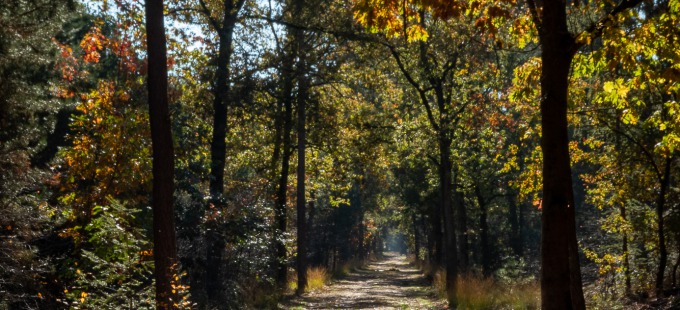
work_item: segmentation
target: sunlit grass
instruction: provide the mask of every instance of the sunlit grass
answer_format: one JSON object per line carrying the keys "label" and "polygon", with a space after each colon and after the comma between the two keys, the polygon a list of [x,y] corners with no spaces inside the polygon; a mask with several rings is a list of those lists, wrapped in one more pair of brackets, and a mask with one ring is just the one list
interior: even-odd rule
{"label": "sunlit grass", "polygon": [[[536,281],[522,284],[518,284],[510,283],[506,284],[495,281],[490,277],[483,277],[472,274],[466,274],[458,277],[456,289],[456,296],[458,303],[458,309],[467,309],[471,310],[482,309],[540,309],[540,289]],[[445,270],[440,268],[432,275],[433,285],[441,298],[446,298],[446,289]]]}
{"label": "sunlit grass", "polygon": [[[313,291],[322,289],[325,286],[330,283],[330,275],[325,267],[312,267],[307,269],[307,285],[305,289],[305,292]],[[290,292],[295,292],[298,287],[298,282],[297,273],[289,273],[288,279],[287,290]]]}
{"label": "sunlit grass", "polygon": [[500,293],[498,304],[503,305],[503,309],[540,309],[540,287],[538,282],[534,281],[526,284],[519,284],[507,287]]}
{"label": "sunlit grass", "polygon": [[307,273],[308,280],[307,284],[306,291],[312,291],[321,289],[330,282],[330,278],[327,271],[325,267],[311,267],[313,268],[308,268]]}
{"label": "sunlit grass", "polygon": [[500,289],[491,278],[487,277],[487,278],[470,274],[466,274],[457,278],[456,294],[458,302],[459,308],[466,309],[490,309],[495,308],[497,300],[500,294]]}

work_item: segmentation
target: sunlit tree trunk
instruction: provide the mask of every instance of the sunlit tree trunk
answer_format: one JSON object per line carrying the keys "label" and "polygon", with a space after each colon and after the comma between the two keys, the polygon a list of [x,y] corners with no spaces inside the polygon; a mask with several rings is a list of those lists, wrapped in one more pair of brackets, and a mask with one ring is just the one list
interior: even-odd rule
{"label": "sunlit tree trunk", "polygon": [[168,109],[167,52],[164,23],[163,0],[146,0],[146,18],[148,69],[148,91],[153,163],[153,191],[152,196],[155,280],[156,292],[156,308],[161,309],[174,309],[173,302],[177,301],[176,292],[172,286],[174,278],[177,259],[173,201],[174,187],[174,158],[169,108]]}

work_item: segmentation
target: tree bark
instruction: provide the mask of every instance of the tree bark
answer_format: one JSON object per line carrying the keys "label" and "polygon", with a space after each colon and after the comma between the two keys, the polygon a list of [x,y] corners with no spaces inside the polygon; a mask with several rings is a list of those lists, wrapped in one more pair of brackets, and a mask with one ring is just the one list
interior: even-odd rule
{"label": "tree bark", "polygon": [[453,204],[455,207],[457,218],[457,227],[459,240],[458,245],[460,253],[458,257],[459,265],[459,272],[466,273],[469,269],[469,241],[467,233],[467,215],[464,194],[458,190],[458,186],[457,177],[455,177],[453,181],[453,190],[454,200]]}
{"label": "tree bark", "polygon": [[287,280],[287,251],[285,245],[285,241],[282,236],[287,230],[287,191],[290,168],[290,157],[292,152],[291,141],[291,135],[293,123],[292,118],[293,113],[292,108],[292,98],[294,74],[293,69],[293,63],[296,56],[296,50],[294,47],[291,54],[286,56],[282,69],[283,81],[282,99],[283,103],[283,126],[282,131],[283,139],[281,166],[278,185],[277,189],[275,211],[275,220],[277,227],[276,245],[277,261],[276,267],[277,271],[277,281],[280,287],[285,287]]}
{"label": "tree bark", "polygon": [[479,226],[480,224],[480,236],[481,250],[482,272],[484,276],[490,276],[491,272],[491,266],[490,251],[488,233],[489,228],[487,219],[488,215],[486,203],[479,187],[479,185],[475,185],[475,193],[480,209]]}
{"label": "tree bark", "polygon": [[[213,102],[213,131],[211,145],[211,167],[209,179],[210,204],[209,208],[221,210],[225,207],[223,194],[224,188],[224,175],[226,152],[227,114],[227,102],[230,90],[229,83],[229,67],[231,55],[232,36],[233,30],[224,32],[220,31],[219,38],[216,78],[213,93],[214,97]],[[225,246],[218,219],[214,220],[206,234],[207,243],[206,276],[206,292],[209,302],[217,302],[222,289],[221,270],[222,253]]]}
{"label": "tree bark", "polygon": [[[631,274],[629,258],[628,240],[628,236],[627,232],[624,232],[622,238],[622,246],[623,262],[625,285],[625,291],[626,295],[631,295]],[[627,217],[625,205],[622,203],[620,207],[621,216],[624,221],[628,221]]]}
{"label": "tree bark", "polygon": [[508,215],[511,229],[510,244],[515,256],[520,257],[522,254],[522,244],[520,234],[520,228],[519,213],[522,212],[518,210],[518,206],[516,202],[516,197],[513,193],[506,196],[509,207],[509,211]]}
{"label": "tree bark", "polygon": [[420,247],[420,239],[418,225],[417,216],[415,212],[412,215],[412,222],[414,238],[414,256],[416,264],[419,263],[420,257],[419,259]]}
{"label": "tree bark", "polygon": [[446,263],[446,282],[447,300],[451,309],[455,309],[457,305],[456,294],[456,285],[458,270],[457,250],[455,228],[453,224],[454,220],[452,201],[452,165],[450,152],[451,142],[445,132],[440,132],[439,142],[440,154],[440,180],[441,210],[443,211],[444,233],[446,245],[445,249]]}
{"label": "tree bark", "polygon": [[[297,261],[298,283],[296,294],[299,295],[303,293],[307,285],[307,234],[305,184],[306,173],[305,168],[306,128],[306,108],[307,94],[309,86],[306,74],[306,52],[305,34],[303,30],[299,28],[295,30],[295,37],[297,48],[299,52],[298,59],[298,95],[297,99],[298,107],[297,115],[298,145],[297,188]],[[295,0],[295,16],[300,16],[304,4],[304,0]]]}
{"label": "tree bark", "polygon": [[658,297],[663,297],[664,279],[665,271],[668,257],[667,248],[665,240],[664,223],[663,215],[665,207],[666,194],[670,184],[670,177],[672,158],[668,157],[665,162],[663,176],[659,181],[661,186],[657,201],[656,212],[658,224],[657,227],[659,258],[659,263],[656,278],[656,293]]}
{"label": "tree bark", "polygon": [[584,309],[585,305],[582,292],[575,225],[574,198],[570,163],[567,112],[568,80],[570,68],[576,49],[576,44],[567,27],[566,2],[560,1],[542,1],[542,21],[539,33],[542,47],[541,98],[540,106],[542,130],[541,143],[543,155],[543,185],[541,257],[542,261],[541,272],[542,308],[546,310],[555,309]]}
{"label": "tree bark", "polygon": [[[228,104],[230,92],[230,63],[233,50],[233,33],[237,19],[238,13],[243,6],[244,0],[224,0],[223,5],[222,20],[218,22],[210,16],[210,12],[205,12],[208,16],[219,37],[217,61],[216,78],[213,88],[213,107],[214,111],[213,124],[213,134],[211,144],[211,163],[209,179],[210,203],[209,208],[214,208],[218,210],[224,209],[224,174],[226,155],[226,144],[227,122]],[[206,273],[206,293],[210,304],[218,302],[223,289],[221,277],[222,271],[222,256],[225,245],[224,237],[220,233],[222,229],[219,224],[219,219],[215,219],[206,235],[207,246],[206,261],[207,268]],[[200,3],[206,8],[205,3]]]}
{"label": "tree bark", "polygon": [[174,185],[174,156],[168,100],[167,61],[167,50],[164,23],[163,0],[147,0],[145,9],[146,17],[148,66],[148,91],[153,163],[153,189],[152,196],[154,249],[156,300],[157,309],[175,309],[173,302],[177,301],[177,295],[172,286],[174,278],[177,259],[173,203]]}
{"label": "tree bark", "polygon": [[432,206],[432,209],[430,213],[430,224],[431,226],[429,242],[430,246],[429,245],[430,253],[429,251],[430,261],[435,268],[442,266],[442,259],[443,255],[442,246],[443,242],[442,223],[442,218],[441,201],[436,204]]}
{"label": "tree bark", "polygon": [[[675,288],[677,285],[677,274],[678,268],[680,265],[680,255],[678,255],[672,269],[672,286]],[[677,246],[678,253],[680,253],[680,243],[678,243]]]}

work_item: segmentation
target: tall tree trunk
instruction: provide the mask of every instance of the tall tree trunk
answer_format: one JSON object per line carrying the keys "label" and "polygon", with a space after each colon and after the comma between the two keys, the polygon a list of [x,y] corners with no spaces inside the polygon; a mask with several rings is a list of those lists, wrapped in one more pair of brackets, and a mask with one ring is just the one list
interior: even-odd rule
{"label": "tall tree trunk", "polygon": [[663,215],[665,207],[666,194],[670,184],[670,177],[672,158],[668,157],[665,162],[663,176],[659,181],[661,186],[657,201],[656,212],[658,224],[657,227],[659,258],[659,263],[656,278],[656,293],[658,297],[663,297],[664,276],[668,257],[667,248],[665,240],[664,223]]}
{"label": "tall tree trunk", "polygon": [[436,204],[432,206],[429,218],[431,227],[430,233],[430,237],[428,241],[429,245],[429,250],[430,261],[435,268],[442,266],[442,259],[443,253],[442,246],[443,242],[442,221],[442,216],[441,201]]}
{"label": "tall tree trunk", "polygon": [[518,206],[516,202],[516,197],[512,191],[512,194],[508,194],[506,197],[509,207],[508,220],[510,224],[511,231],[510,240],[510,244],[514,254],[518,257],[522,255],[522,245],[520,237],[520,228]]}
{"label": "tall tree trunk", "polygon": [[292,118],[293,113],[292,108],[292,98],[294,74],[293,69],[293,63],[296,56],[296,50],[294,47],[291,53],[285,57],[282,72],[283,77],[282,102],[283,106],[282,125],[282,138],[283,142],[282,151],[281,168],[277,187],[275,211],[275,220],[277,228],[276,245],[276,259],[277,281],[280,287],[284,288],[287,283],[287,252],[283,235],[287,230],[287,191],[290,168],[290,157],[292,152],[291,141],[291,135],[293,123]]}
{"label": "tall tree trunk", "polygon": [[177,259],[173,201],[174,187],[174,152],[173,148],[169,108],[168,109],[167,53],[162,0],[147,0],[145,9],[146,17],[148,66],[148,91],[153,163],[153,191],[152,196],[155,275],[156,305],[157,309],[173,309],[173,301],[177,300],[177,295],[172,286],[174,278]]}
{"label": "tall tree trunk", "polygon": [[459,272],[466,273],[469,269],[469,241],[467,233],[467,213],[464,194],[458,190],[458,185],[457,174],[453,181],[453,190],[454,200],[453,204],[455,207],[457,218],[457,227],[459,240],[458,245],[460,253],[458,257],[459,263]]}
{"label": "tall tree trunk", "polygon": [[576,50],[575,42],[567,27],[566,2],[560,1],[543,1],[540,37],[542,47],[541,98],[540,108],[542,129],[541,144],[543,155],[543,194],[542,209],[541,272],[542,308],[546,310],[555,309],[586,309],[582,291],[575,225],[574,198],[570,163],[567,112],[568,80],[571,63]]}
{"label": "tall tree trunk", "polygon": [[482,271],[485,277],[491,275],[491,266],[490,251],[488,233],[489,228],[487,218],[488,215],[486,203],[479,187],[479,185],[475,185],[475,193],[480,209],[479,226],[480,224],[480,235],[481,251]]}
{"label": "tall tree trunk", "polygon": [[[673,266],[672,271],[672,285],[675,289],[677,286],[677,275],[678,267],[680,267],[680,243],[676,243],[677,245],[677,249],[679,254],[676,258],[676,260]],[[677,241],[677,236],[676,239]]]}
{"label": "tall tree trunk", "polygon": [[[230,63],[232,54],[233,34],[239,12],[244,4],[244,0],[224,0],[223,5],[222,20],[217,22],[208,11],[209,18],[219,37],[216,76],[215,83],[213,87],[213,107],[214,111],[213,122],[213,132],[211,144],[211,163],[209,179],[210,203],[209,208],[220,210],[224,209],[224,174],[226,155],[226,142],[228,103],[230,93]],[[225,241],[221,233],[222,229],[218,219],[211,226],[206,235],[207,246],[206,261],[207,266],[206,277],[206,293],[210,303],[218,302],[222,291],[222,256],[225,245]],[[208,10],[203,0],[199,0],[204,9]]]}
{"label": "tall tree trunk", "polygon": [[414,254],[415,262],[419,264],[420,244],[420,239],[418,225],[417,216],[415,212],[412,215],[412,220],[414,239]]}
{"label": "tall tree trunk", "polygon": [[[230,91],[229,82],[231,50],[233,29],[229,31],[220,31],[217,62],[216,80],[213,92],[214,97],[213,102],[214,115],[213,120],[213,132],[211,144],[211,165],[209,185],[210,197],[210,207],[221,211],[224,207],[224,174],[226,154],[227,112],[227,103]],[[221,273],[222,255],[225,244],[224,240],[220,233],[221,229],[218,219],[206,233],[207,249],[206,291],[209,302],[215,302],[219,299],[222,289]]]}
{"label": "tall tree trunk", "polygon": [[364,236],[365,236],[364,215],[365,217],[364,212],[360,205],[359,213],[360,212],[358,220],[359,230],[359,234],[358,238],[359,242],[358,246],[359,246],[358,250],[359,254],[359,260],[363,261],[366,257],[367,250],[366,250],[368,246],[365,243]]}
{"label": "tall tree trunk", "polygon": [[454,216],[452,202],[452,166],[450,150],[451,145],[451,141],[446,133],[440,132],[439,142],[440,154],[440,188],[441,210],[443,211],[444,233],[446,245],[445,249],[446,263],[446,283],[447,299],[449,304],[449,308],[455,309],[457,305],[456,294],[456,284],[458,272],[457,250],[455,228],[453,224],[454,220]]}
{"label": "tall tree trunk", "polygon": [[[307,235],[306,214],[305,179],[306,175],[305,168],[306,128],[306,104],[309,86],[306,74],[306,49],[305,34],[303,30],[299,28],[295,30],[295,37],[297,48],[299,52],[298,59],[298,95],[297,99],[298,107],[297,115],[298,145],[297,192],[297,260],[298,284],[296,293],[299,295],[303,293],[307,285]],[[304,0],[295,0],[295,16],[300,16],[304,5]]]}
{"label": "tall tree trunk", "polygon": [[[626,230],[623,230],[622,243],[623,267],[624,271],[625,293],[627,295],[631,295],[631,274],[629,258],[628,239],[628,234]],[[623,166],[621,152],[622,150],[620,138],[620,135],[616,135],[615,138],[616,164],[617,171],[622,171],[620,170]],[[627,217],[626,207],[624,202],[620,202],[619,209],[621,217],[625,223],[628,220]],[[616,122],[615,126],[617,132],[620,132],[621,122],[621,117],[619,112],[617,109],[616,116]]]}
{"label": "tall tree trunk", "polygon": [[[629,258],[628,239],[628,234],[624,231],[622,238],[622,245],[623,263],[624,273],[625,287],[625,291],[626,295],[631,295],[631,275]],[[620,207],[621,216],[623,221],[627,221],[626,206],[622,203]]]}

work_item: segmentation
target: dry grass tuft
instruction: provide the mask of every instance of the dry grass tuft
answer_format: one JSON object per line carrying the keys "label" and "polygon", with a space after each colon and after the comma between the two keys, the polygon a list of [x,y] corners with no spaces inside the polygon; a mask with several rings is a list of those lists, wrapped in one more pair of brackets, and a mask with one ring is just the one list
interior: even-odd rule
{"label": "dry grass tuft", "polygon": [[[326,285],[330,283],[330,276],[325,267],[312,267],[307,269],[307,285],[305,289],[305,292],[313,291],[321,289]],[[288,274],[288,283],[287,287],[288,293],[292,293],[296,291],[298,286],[297,281],[298,280],[296,271]]]}
{"label": "dry grass tuft", "polygon": [[495,308],[495,304],[499,291],[499,289],[492,278],[479,276],[472,274],[466,274],[458,277],[457,279],[456,294],[460,309],[490,309]]}
{"label": "dry grass tuft", "polygon": [[[536,281],[523,284],[514,283],[506,284],[500,283],[489,277],[484,277],[473,274],[466,274],[458,277],[456,289],[456,296],[459,309],[467,309],[471,310],[480,309],[540,309],[540,287]],[[446,273],[444,269],[440,268],[432,275],[433,285],[441,298],[446,298]]]}
{"label": "dry grass tuft", "polygon": [[308,268],[307,273],[307,280],[308,278],[307,284],[306,291],[312,291],[321,289],[330,282],[330,278],[326,268],[324,267],[311,267],[313,268]]}
{"label": "dry grass tuft", "polygon": [[526,284],[517,284],[510,286],[505,286],[499,297],[498,304],[502,305],[502,309],[540,309],[540,287],[538,282],[534,281]]}

